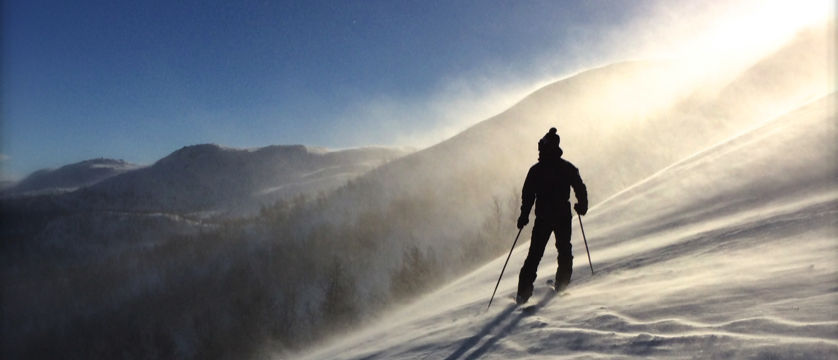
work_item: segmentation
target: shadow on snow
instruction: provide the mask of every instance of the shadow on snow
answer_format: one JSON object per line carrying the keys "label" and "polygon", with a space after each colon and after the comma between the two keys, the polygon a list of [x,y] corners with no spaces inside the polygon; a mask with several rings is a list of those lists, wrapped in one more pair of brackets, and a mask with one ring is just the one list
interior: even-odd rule
{"label": "shadow on snow", "polygon": [[[512,333],[516,326],[526,317],[532,315],[545,306],[556,296],[556,292],[548,290],[539,302],[525,307],[498,331],[492,331],[513,315],[512,314],[520,307],[514,305],[510,305],[497,315],[493,320],[488,323],[475,335],[469,338],[465,339],[458,349],[444,360],[470,360],[479,358],[483,355],[500,340]],[[476,349],[466,356],[469,351],[476,347]],[[484,341],[485,337],[492,335]]]}

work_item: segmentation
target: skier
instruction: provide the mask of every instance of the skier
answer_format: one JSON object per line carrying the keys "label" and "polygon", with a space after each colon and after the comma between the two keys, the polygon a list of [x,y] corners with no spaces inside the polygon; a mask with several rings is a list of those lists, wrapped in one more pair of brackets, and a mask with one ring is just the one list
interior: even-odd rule
{"label": "skier", "polygon": [[570,281],[573,259],[571,247],[571,231],[572,217],[569,200],[571,187],[573,188],[577,201],[574,208],[579,215],[585,215],[588,208],[587,191],[576,167],[562,158],[563,152],[559,146],[560,138],[554,127],[538,142],[539,156],[538,162],[530,168],[523,187],[521,213],[516,226],[521,229],[528,224],[530,211],[536,201],[535,220],[528,255],[520,272],[516,301],[519,305],[527,302],[532,293],[538,265],[542,257],[551,233],[555,234],[556,245],[558,252],[558,267],[554,284],[555,291],[563,291]]}

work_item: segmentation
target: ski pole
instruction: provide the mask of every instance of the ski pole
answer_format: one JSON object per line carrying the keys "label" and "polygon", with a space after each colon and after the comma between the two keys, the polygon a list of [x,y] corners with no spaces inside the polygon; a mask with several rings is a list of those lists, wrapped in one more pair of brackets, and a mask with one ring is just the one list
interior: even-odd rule
{"label": "ski pole", "polygon": [[487,307],[487,312],[492,302],[498,287],[503,274],[513,251],[519,237],[523,229],[524,228],[521,228],[516,236],[515,241],[514,241],[500,275],[495,288],[494,289],[492,296],[489,303]]}
{"label": "ski pole", "polygon": [[582,232],[583,238],[586,248],[587,255],[589,260],[589,264],[592,272],[592,276],[594,275],[594,271],[592,265],[590,254],[584,231],[584,228],[582,224],[581,215],[578,214],[578,212],[577,212],[577,216],[579,220],[580,226],[580,228]]}

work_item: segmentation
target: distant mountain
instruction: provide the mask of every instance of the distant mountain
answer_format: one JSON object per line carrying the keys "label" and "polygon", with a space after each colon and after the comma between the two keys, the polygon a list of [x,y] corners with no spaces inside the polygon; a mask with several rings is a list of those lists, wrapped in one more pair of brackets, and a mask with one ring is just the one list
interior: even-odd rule
{"label": "distant mountain", "polygon": [[59,193],[73,191],[79,188],[92,185],[117,175],[141,168],[141,165],[130,163],[123,160],[117,160],[100,158],[80,162],[64,166],[57,169],[44,169],[36,171],[17,183],[10,186],[4,190],[4,195],[26,195],[52,193]]}
{"label": "distant mountain", "polygon": [[251,149],[241,149],[225,147],[213,144],[204,144],[185,147],[147,167],[112,178],[73,194],[67,199],[83,209],[92,210],[187,213],[194,212],[217,212],[248,213],[259,209],[261,205],[270,204],[281,199],[290,200],[299,195],[311,197],[334,190],[353,178],[357,177],[389,161],[410,153],[409,149],[398,148],[370,147],[335,151],[298,145],[290,146],[273,146]]}
{"label": "distant mountain", "polygon": [[11,180],[0,180],[0,191],[2,191],[12,187],[17,184],[17,181]]}

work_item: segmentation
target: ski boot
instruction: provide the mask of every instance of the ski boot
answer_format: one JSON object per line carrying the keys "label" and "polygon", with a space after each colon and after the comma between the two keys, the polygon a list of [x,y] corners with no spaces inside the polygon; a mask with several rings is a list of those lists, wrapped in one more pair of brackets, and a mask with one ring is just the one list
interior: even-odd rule
{"label": "ski boot", "polygon": [[516,304],[519,305],[526,303],[531,296],[532,294],[532,289],[523,289],[519,288],[516,297]]}
{"label": "ski boot", "polygon": [[563,271],[559,270],[556,274],[556,277],[554,283],[554,290],[559,293],[565,290],[569,284],[571,275],[571,272],[567,271]]}

